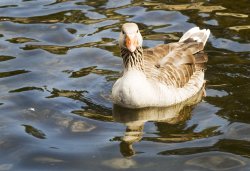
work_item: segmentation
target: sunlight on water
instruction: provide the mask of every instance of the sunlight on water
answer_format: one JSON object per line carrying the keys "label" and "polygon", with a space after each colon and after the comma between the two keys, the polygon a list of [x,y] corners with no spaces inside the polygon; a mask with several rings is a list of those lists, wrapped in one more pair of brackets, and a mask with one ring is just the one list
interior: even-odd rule
{"label": "sunlight on water", "polygon": [[[142,1],[138,0],[100,0],[94,1],[84,0],[0,0],[0,86],[1,90],[0,111],[0,170],[66,170],[140,170],[250,170],[250,153],[249,142],[250,119],[249,115],[250,97],[249,85],[250,77],[250,33],[249,4],[247,0],[232,1],[224,0],[198,1],[184,0],[171,1],[153,0]],[[110,95],[112,86],[121,73],[123,67],[117,40],[119,35],[121,25],[126,22],[137,22],[144,39],[144,47],[152,47],[159,44],[177,41],[185,31],[195,26],[211,29],[211,35],[205,49],[209,57],[206,73],[206,98],[203,93],[184,103],[167,108],[148,108],[139,110],[125,109],[112,104]]]}

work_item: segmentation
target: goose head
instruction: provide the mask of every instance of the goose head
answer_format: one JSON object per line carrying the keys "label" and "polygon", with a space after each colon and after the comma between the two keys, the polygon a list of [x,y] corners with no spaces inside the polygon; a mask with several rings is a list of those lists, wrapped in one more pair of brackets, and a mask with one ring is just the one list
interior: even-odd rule
{"label": "goose head", "polygon": [[137,24],[133,23],[126,23],[122,25],[121,31],[119,39],[119,46],[128,50],[133,53],[137,48],[142,47],[142,37],[141,35],[138,27]]}

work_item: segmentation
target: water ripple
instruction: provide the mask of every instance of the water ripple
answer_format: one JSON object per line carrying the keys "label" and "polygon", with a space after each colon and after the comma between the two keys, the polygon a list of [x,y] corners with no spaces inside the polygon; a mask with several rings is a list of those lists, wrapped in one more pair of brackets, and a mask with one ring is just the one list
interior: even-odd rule
{"label": "water ripple", "polygon": [[[166,1],[160,0],[152,1],[126,0],[122,1],[106,0],[11,0],[1,0],[0,5],[0,84],[1,92],[0,111],[0,170],[57,170],[113,170],[117,169],[156,170],[223,170],[249,170],[250,164],[249,135],[249,97],[250,65],[249,2],[245,0],[239,1],[196,1],[186,0]],[[190,28],[195,26],[211,29],[211,35],[205,48],[209,59],[206,72],[206,89],[207,96],[185,106],[177,106],[165,109],[145,109],[137,111],[122,109],[115,113],[115,107],[110,96],[112,86],[122,73],[122,60],[118,43],[120,25],[126,22],[137,22],[144,39],[143,46],[150,47],[163,43],[178,41],[182,34]]]}

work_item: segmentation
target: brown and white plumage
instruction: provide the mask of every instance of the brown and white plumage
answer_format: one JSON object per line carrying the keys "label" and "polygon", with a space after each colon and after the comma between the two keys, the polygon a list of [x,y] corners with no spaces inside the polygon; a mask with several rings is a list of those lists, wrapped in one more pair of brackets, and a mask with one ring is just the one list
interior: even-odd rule
{"label": "brown and white plumage", "polygon": [[122,77],[117,80],[112,89],[112,95],[114,103],[125,107],[134,108],[138,108],[152,106],[167,106],[176,104],[189,98],[197,93],[202,87],[204,83],[204,66],[207,61],[207,55],[202,51],[209,36],[210,32],[209,30],[201,30],[197,27],[192,28],[182,36],[179,42],[159,45],[153,48],[146,49],[142,50],[142,37],[136,24],[132,23],[127,23],[122,26],[119,40],[119,44],[124,65],[124,69]]}

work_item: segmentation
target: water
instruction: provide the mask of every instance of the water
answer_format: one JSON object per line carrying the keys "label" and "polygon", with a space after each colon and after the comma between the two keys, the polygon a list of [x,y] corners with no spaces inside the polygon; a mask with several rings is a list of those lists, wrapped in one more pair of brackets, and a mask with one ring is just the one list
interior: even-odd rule
{"label": "water", "polygon": [[[70,170],[74,171],[83,170],[183,170],[187,171],[214,170],[250,170],[250,118],[249,114],[250,98],[250,23],[249,14],[250,8],[248,0],[229,1],[225,0],[195,1],[191,0],[165,1],[157,0],[151,1],[85,0],[0,0],[0,85],[0,170],[16,170],[20,171],[35,170]],[[144,47],[150,47],[162,43],[177,41],[184,32],[194,26],[211,29],[212,34],[205,49],[209,57],[206,73],[206,90],[207,95],[199,104],[191,103],[164,109],[152,109],[141,111],[134,111],[117,108],[113,106],[110,100],[110,93],[113,83],[119,76],[122,66],[122,62],[117,42],[121,24],[128,21],[137,22],[144,37]],[[197,98],[196,103],[201,99]]]}

